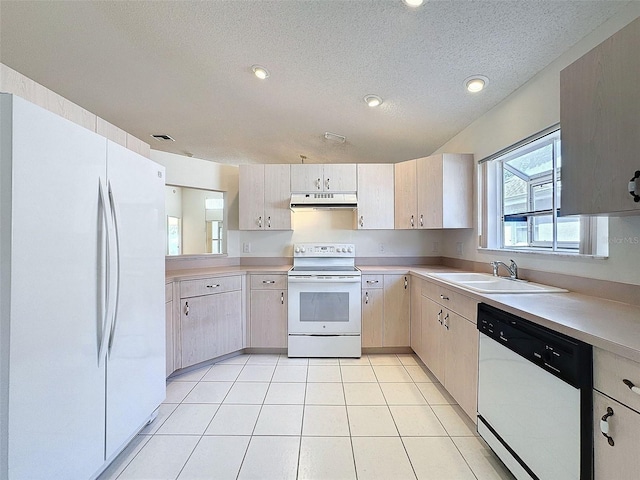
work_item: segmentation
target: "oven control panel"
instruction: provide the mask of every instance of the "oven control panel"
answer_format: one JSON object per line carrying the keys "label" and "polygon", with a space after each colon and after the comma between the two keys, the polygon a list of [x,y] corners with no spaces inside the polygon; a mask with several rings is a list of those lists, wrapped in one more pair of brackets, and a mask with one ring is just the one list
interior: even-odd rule
{"label": "oven control panel", "polygon": [[293,249],[294,257],[355,257],[355,244],[319,243],[301,243],[299,244],[294,244]]}

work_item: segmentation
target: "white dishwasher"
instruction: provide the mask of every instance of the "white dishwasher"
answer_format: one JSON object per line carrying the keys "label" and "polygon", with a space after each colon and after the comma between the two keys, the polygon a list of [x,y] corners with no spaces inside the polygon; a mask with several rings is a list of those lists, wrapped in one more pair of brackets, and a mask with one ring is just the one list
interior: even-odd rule
{"label": "white dishwasher", "polygon": [[478,413],[478,432],[518,480],[592,480],[592,353],[591,346],[485,304],[478,306],[479,352]]}

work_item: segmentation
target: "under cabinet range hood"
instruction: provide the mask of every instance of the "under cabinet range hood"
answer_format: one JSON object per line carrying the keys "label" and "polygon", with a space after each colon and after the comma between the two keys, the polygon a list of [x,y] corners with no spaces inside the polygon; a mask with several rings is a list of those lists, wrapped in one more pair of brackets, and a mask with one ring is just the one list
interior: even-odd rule
{"label": "under cabinet range hood", "polygon": [[353,210],[357,208],[357,195],[354,193],[295,193],[291,195],[291,204],[290,206],[292,210],[312,209],[319,210],[346,209]]}

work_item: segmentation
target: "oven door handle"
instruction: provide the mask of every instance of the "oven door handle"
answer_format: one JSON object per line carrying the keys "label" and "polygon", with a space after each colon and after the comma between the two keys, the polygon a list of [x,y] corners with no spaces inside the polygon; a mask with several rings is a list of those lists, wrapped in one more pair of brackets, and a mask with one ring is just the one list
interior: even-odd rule
{"label": "oven door handle", "polygon": [[310,276],[289,276],[288,279],[289,283],[310,283],[314,284],[319,283],[361,283],[361,276],[344,276],[336,277],[318,276],[312,275]]}

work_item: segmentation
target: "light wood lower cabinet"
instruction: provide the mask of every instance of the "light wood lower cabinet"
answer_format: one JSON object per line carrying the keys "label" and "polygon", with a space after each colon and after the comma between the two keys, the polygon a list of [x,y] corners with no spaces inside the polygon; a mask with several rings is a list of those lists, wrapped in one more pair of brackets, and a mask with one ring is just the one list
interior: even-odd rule
{"label": "light wood lower cabinet", "polygon": [[287,348],[287,322],[288,318],[287,279],[286,274],[258,275],[252,273],[250,280],[251,289],[250,294],[250,346],[261,348]]}
{"label": "light wood lower cabinet", "polygon": [[422,342],[422,326],[421,322],[422,314],[422,303],[421,290],[423,281],[417,277],[411,277],[410,322],[410,345],[414,352],[421,358],[423,357],[424,353]]}
{"label": "light wood lower cabinet", "polygon": [[410,345],[411,288],[409,275],[363,275],[362,280],[362,347],[406,347]]}

